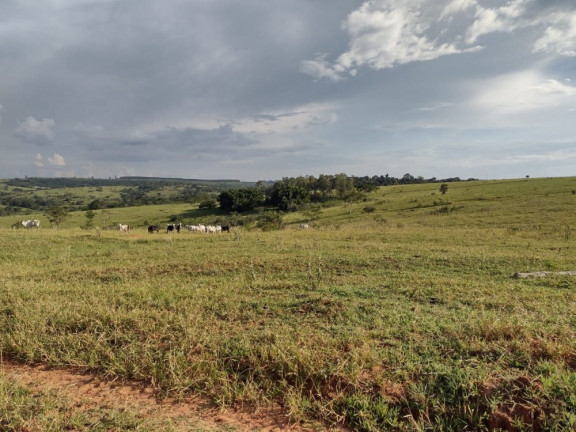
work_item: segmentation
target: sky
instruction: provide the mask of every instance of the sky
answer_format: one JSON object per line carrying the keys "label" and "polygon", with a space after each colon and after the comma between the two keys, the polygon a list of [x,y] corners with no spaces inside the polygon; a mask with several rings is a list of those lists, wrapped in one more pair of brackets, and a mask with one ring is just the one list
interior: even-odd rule
{"label": "sky", "polygon": [[0,0],[0,178],[32,176],[51,177],[92,177],[150,176],[254,181],[323,174],[374,175],[477,178],[482,179],[576,176],[576,2],[572,0],[24,0]]}

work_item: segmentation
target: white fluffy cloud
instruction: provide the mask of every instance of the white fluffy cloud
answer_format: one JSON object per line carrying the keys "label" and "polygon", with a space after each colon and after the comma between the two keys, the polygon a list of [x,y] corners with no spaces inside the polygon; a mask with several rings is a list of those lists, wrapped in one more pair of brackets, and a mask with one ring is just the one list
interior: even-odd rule
{"label": "white fluffy cloud", "polygon": [[54,137],[54,133],[53,129],[55,125],[55,121],[52,119],[46,119],[38,120],[33,117],[28,117],[24,122],[20,122],[18,126],[14,131],[14,134],[18,137],[27,142],[42,145],[47,144],[53,141]]}
{"label": "white fluffy cloud", "polygon": [[554,53],[565,56],[576,56],[576,12],[572,13],[559,13],[551,15],[548,20],[549,25],[546,29],[542,37],[537,40],[534,45],[534,52],[545,52]]}
{"label": "white fluffy cloud", "polygon": [[466,39],[469,44],[475,43],[480,36],[491,33],[504,31],[511,32],[518,27],[527,24],[518,19],[526,13],[526,0],[513,0],[504,6],[497,8],[485,8],[477,5],[476,9],[475,20],[468,29]]}
{"label": "white fluffy cloud", "polygon": [[481,109],[499,114],[510,114],[547,109],[557,107],[568,110],[576,105],[576,87],[570,85],[554,79],[548,79],[533,71],[525,71],[518,73],[507,75],[488,81],[478,88],[478,95],[474,101],[475,105]]}
{"label": "white fluffy cloud", "polygon": [[[62,167],[67,165],[64,158],[58,153],[53,153],[52,156],[47,157],[46,162],[47,160],[48,165],[52,167]],[[42,168],[46,166],[44,162],[44,158],[42,154],[37,153],[35,157],[34,165],[37,167]]]}
{"label": "white fluffy cloud", "polygon": [[307,60],[301,63],[300,71],[317,79],[340,81],[348,75],[356,75],[360,68],[365,67],[377,70],[417,61],[429,61],[443,56],[466,53],[483,49],[478,43],[483,36],[495,33],[510,33],[523,28],[531,28],[538,37],[533,47],[533,52],[544,52],[566,56],[576,56],[576,12],[554,8],[536,11],[533,0],[510,0],[500,7],[489,7],[493,4],[487,0],[441,0],[434,2],[423,0],[368,0],[348,15],[342,27],[349,34],[349,46],[347,51],[341,54],[331,64],[326,53],[319,54],[312,60]]}
{"label": "white fluffy cloud", "polygon": [[[349,14],[342,26],[350,36],[349,49],[338,57],[334,64],[329,64],[324,53],[314,59],[302,62],[301,71],[318,79],[324,78],[333,81],[342,80],[345,74],[355,75],[359,67],[367,66],[373,69],[384,69],[411,62],[431,60],[442,56],[465,52],[475,49],[474,47],[459,47],[455,41],[443,39],[432,31],[432,27],[444,12],[439,8],[426,7],[426,14],[422,9],[427,6],[423,0],[398,1],[394,0],[373,0],[365,2],[356,10]],[[461,0],[451,8],[455,11],[469,3],[465,0]]]}
{"label": "white fluffy cloud", "polygon": [[47,158],[48,161],[50,165],[55,166],[66,166],[66,163],[63,157],[60,155],[56,153],[53,153],[52,156]]}
{"label": "white fluffy cloud", "polygon": [[441,19],[446,17],[466,10],[472,7],[477,5],[477,0],[454,0],[447,4],[444,8],[441,14]]}

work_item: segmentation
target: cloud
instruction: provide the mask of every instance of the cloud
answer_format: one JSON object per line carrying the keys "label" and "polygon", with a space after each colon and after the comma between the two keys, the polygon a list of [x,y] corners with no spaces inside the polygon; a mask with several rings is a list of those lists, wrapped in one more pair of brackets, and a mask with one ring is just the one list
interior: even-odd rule
{"label": "cloud", "polygon": [[569,3],[549,3],[544,7],[537,8],[536,0],[510,0],[500,7],[487,7],[488,0],[457,0],[432,2],[424,0],[368,0],[348,15],[342,26],[349,36],[348,50],[338,56],[335,61],[329,62],[327,53],[317,54],[313,59],[301,61],[300,72],[311,76],[318,80],[341,81],[350,75],[355,76],[363,66],[375,70],[389,69],[407,63],[433,60],[444,56],[475,52],[485,48],[476,43],[484,36],[496,33],[512,33],[520,29],[530,28],[537,37],[532,47],[533,52],[542,52],[565,56],[576,56],[576,13]]}
{"label": "cloud", "polygon": [[423,106],[409,110],[408,112],[429,112],[441,110],[453,106],[453,103],[447,102],[436,102],[438,103],[433,103],[429,105]]}
{"label": "cloud", "polygon": [[[48,166],[53,167],[62,167],[67,165],[64,158],[58,153],[54,153],[46,159]],[[41,153],[36,153],[34,160],[34,165],[39,168],[43,168],[47,166],[44,162],[44,158]]]}
{"label": "cloud", "polygon": [[306,60],[300,63],[300,72],[311,76],[317,79],[325,79],[336,82],[345,78],[340,74],[345,70],[342,68],[338,68],[334,67],[326,60],[327,54],[318,54],[314,60]]}
{"label": "cloud", "polygon": [[540,52],[555,53],[564,56],[576,57],[576,12],[570,13],[564,12],[550,15],[548,19],[549,26],[545,30],[544,35],[535,42],[533,48],[533,52]]}
{"label": "cloud", "polygon": [[488,81],[477,89],[478,95],[472,103],[484,110],[502,114],[510,114],[561,107],[567,110],[576,103],[576,87],[566,84],[555,79],[547,79],[533,71],[523,71],[523,72],[506,75]]}
{"label": "cloud", "polygon": [[467,29],[467,43],[471,44],[476,42],[479,37],[483,35],[501,31],[511,32],[521,25],[527,25],[518,19],[526,13],[526,0],[512,0],[507,5],[497,8],[485,8],[478,6],[476,9],[476,18],[472,25]]}
{"label": "cloud", "polygon": [[53,129],[55,125],[55,121],[51,119],[47,119],[37,120],[33,117],[29,117],[23,122],[19,123],[18,127],[14,130],[14,134],[18,137],[27,142],[40,145],[45,145],[53,141],[54,137],[54,133]]}
{"label": "cloud", "polygon": [[326,103],[315,103],[296,107],[291,111],[272,111],[258,114],[250,118],[240,118],[235,120],[235,130],[239,132],[248,133],[254,135],[279,134],[289,135],[297,132],[300,133],[322,125],[326,125],[335,124],[339,118],[337,111],[338,107],[335,103],[330,104]]}
{"label": "cloud", "polygon": [[477,0],[454,0],[445,6],[441,13],[440,18],[444,18],[466,10],[472,7],[477,5]]}
{"label": "cloud", "polygon": [[433,7],[423,0],[371,0],[365,2],[356,10],[349,14],[342,27],[350,36],[349,49],[338,57],[333,65],[326,60],[327,54],[318,55],[315,59],[302,62],[300,71],[317,79],[327,79],[331,81],[341,81],[346,74],[355,75],[358,68],[365,66],[377,70],[417,61],[426,61],[453,54],[475,51],[479,47],[460,46],[457,39],[447,39],[435,28],[439,19],[472,4],[468,1],[453,2],[443,9]]}
{"label": "cloud", "polygon": [[53,166],[66,166],[66,163],[63,157],[60,155],[56,153],[53,153],[52,156],[47,159],[49,164]]}

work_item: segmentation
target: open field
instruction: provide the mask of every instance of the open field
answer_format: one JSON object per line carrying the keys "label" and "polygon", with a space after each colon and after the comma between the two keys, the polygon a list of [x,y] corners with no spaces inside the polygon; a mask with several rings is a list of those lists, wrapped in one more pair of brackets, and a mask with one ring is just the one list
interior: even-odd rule
{"label": "open field", "polygon": [[[437,184],[383,187],[363,201],[329,207],[303,232],[294,227],[308,219],[299,213],[285,215],[286,230],[263,232],[240,229],[221,235],[147,233],[143,227],[126,233],[101,230],[82,230],[83,212],[71,216],[58,231],[43,227],[39,230],[0,229],[0,352],[15,362],[74,366],[106,376],[142,380],[170,398],[194,393],[206,395],[222,406],[264,407],[279,403],[291,421],[322,429],[341,424],[360,431],[395,430],[520,430],[563,431],[576,429],[576,279],[573,275],[521,280],[511,277],[515,272],[576,270],[576,178],[451,183],[445,196],[439,193]],[[181,215],[183,223],[204,218],[188,205],[114,209],[117,220],[139,226],[144,219],[162,223],[172,214]],[[118,416],[117,430],[134,430],[134,418]],[[22,393],[0,377],[0,390],[9,389],[13,398]],[[0,226],[9,227],[16,218],[0,218]],[[9,416],[0,412],[0,424]]]}

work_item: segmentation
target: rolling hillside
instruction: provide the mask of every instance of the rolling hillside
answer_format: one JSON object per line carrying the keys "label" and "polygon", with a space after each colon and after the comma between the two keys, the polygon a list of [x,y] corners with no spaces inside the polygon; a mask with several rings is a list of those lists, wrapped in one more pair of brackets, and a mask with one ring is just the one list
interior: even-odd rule
{"label": "rolling hillside", "polygon": [[[328,430],[343,426],[356,431],[573,430],[576,426],[576,277],[567,275],[522,279],[513,277],[518,272],[576,270],[576,178],[451,182],[443,195],[437,183],[381,187],[358,201],[331,203],[318,210],[281,214],[284,229],[260,230],[251,222],[233,228],[229,235],[146,233],[144,221],[167,222],[174,216],[183,223],[211,221],[227,217],[216,210],[198,210],[195,205],[179,204],[114,209],[108,220],[127,222],[136,227],[128,233],[101,229],[102,213],[98,211],[93,229],[82,229],[86,212],[72,213],[59,230],[47,228],[42,214],[29,215],[43,220],[41,230],[9,229],[16,217],[0,217],[0,353],[13,362],[77,367],[101,376],[138,380],[171,397],[203,393],[223,407],[241,407],[253,411],[279,407],[288,420],[309,430]],[[130,412],[130,424],[148,425],[145,415]],[[26,427],[26,421],[10,420],[14,431]],[[9,418],[16,419],[20,404],[14,404]],[[306,231],[297,228],[303,221],[312,227]]]}

